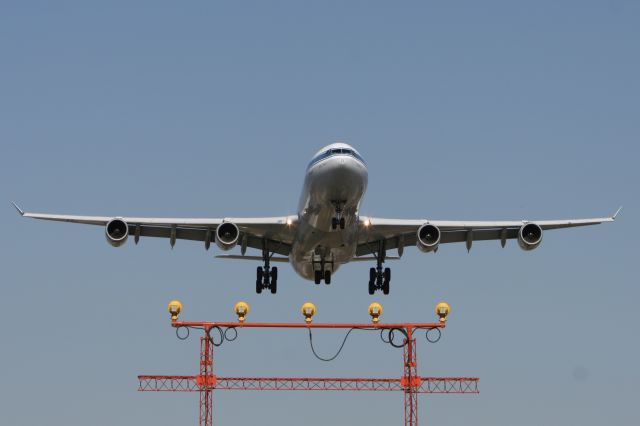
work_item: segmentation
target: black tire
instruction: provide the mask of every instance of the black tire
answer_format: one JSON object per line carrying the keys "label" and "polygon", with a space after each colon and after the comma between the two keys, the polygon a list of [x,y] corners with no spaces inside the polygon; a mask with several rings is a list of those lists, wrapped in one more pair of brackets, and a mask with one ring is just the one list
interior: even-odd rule
{"label": "black tire", "polygon": [[269,288],[270,282],[270,273],[266,272],[263,275],[263,285],[265,288]]}
{"label": "black tire", "polygon": [[257,279],[256,282],[256,292],[257,294],[261,294],[262,290],[262,283],[261,279]]}
{"label": "black tire", "polygon": [[257,272],[256,279],[258,280],[262,280],[263,276],[263,268],[261,267],[257,267]]}
{"label": "black tire", "polygon": [[385,280],[382,286],[382,290],[384,295],[388,295],[390,290],[390,282]]}
{"label": "black tire", "polygon": [[373,282],[375,281],[376,277],[376,269],[374,268],[370,268],[370,281]]}
{"label": "black tire", "polygon": [[338,226],[338,220],[336,218],[332,218],[332,222],[331,225],[333,230],[335,230]]}
{"label": "black tire", "polygon": [[345,229],[345,220],[344,218],[340,218],[339,223],[340,229]]}
{"label": "black tire", "polygon": [[391,269],[389,268],[385,268],[384,273],[384,280],[387,282],[389,282],[391,277]]}
{"label": "black tire", "polygon": [[270,286],[270,290],[272,294],[276,294],[277,290],[277,279],[275,278],[273,278],[271,283]]}
{"label": "black tire", "polygon": [[324,273],[324,280],[326,285],[329,285],[331,282],[331,271],[327,270]]}
{"label": "black tire", "polygon": [[382,288],[382,287],[384,283],[383,279],[383,275],[381,274],[377,274],[375,283],[377,288]]}
{"label": "black tire", "polygon": [[315,272],[314,281],[316,285],[320,284],[320,283],[322,279],[322,271],[316,270]]}
{"label": "black tire", "polygon": [[373,295],[375,291],[375,287],[374,282],[373,280],[369,280],[368,291],[369,295]]}
{"label": "black tire", "polygon": [[277,267],[273,267],[272,269],[271,267],[271,277],[273,281],[277,281],[278,275],[278,269]]}

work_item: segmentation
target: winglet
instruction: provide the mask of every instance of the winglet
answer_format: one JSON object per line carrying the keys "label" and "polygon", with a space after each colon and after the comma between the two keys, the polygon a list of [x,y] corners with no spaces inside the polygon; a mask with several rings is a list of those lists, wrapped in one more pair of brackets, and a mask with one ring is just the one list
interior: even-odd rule
{"label": "winglet", "polygon": [[25,213],[15,202],[11,201],[11,203],[22,217]]}
{"label": "winglet", "polygon": [[622,210],[623,206],[620,206],[613,216],[612,215],[612,219],[614,219],[615,220],[617,216],[620,212]]}

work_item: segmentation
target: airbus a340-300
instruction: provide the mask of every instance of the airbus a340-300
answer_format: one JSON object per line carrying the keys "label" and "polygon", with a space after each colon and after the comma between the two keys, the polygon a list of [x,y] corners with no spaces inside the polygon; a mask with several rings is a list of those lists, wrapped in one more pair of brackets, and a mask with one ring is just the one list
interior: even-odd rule
{"label": "airbus a340-300", "polygon": [[[424,252],[436,252],[441,244],[465,243],[468,251],[475,240],[499,240],[504,248],[507,239],[515,239],[523,250],[532,250],[540,246],[544,230],[591,225],[613,221],[616,216],[585,219],[530,221],[525,220],[505,221],[461,221],[418,219],[411,220],[368,217],[359,216],[359,208],[367,187],[368,173],[365,161],[352,146],[342,143],[335,143],[322,148],[312,159],[307,168],[297,215],[257,218],[175,218],[92,216],[46,214],[26,212],[14,205],[23,217],[104,226],[107,241],[114,247],[122,246],[130,236],[138,243],[140,237],[159,237],[169,239],[172,248],[178,239],[201,241],[208,250],[212,241],[224,252],[240,246],[240,255],[221,255],[216,257],[260,261],[262,266],[257,267],[255,287],[258,294],[267,288],[272,294],[277,292],[278,269],[270,264],[276,262],[289,262],[299,275],[318,284],[323,281],[328,285],[340,265],[353,261],[375,261],[376,267],[369,268],[368,291],[372,295],[377,289],[388,295],[391,278],[391,268],[383,268],[388,250],[397,249],[398,259],[406,246],[414,246]],[[261,256],[245,255],[247,248],[261,250]]]}

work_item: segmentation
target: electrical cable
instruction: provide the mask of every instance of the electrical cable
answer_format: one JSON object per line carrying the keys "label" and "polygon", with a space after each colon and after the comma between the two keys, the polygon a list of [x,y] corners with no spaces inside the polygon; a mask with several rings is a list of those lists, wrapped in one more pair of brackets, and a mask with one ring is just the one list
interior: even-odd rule
{"label": "electrical cable", "polygon": [[[224,334],[225,333],[220,326],[214,326],[206,330],[206,334],[208,339],[215,347],[219,347],[223,344],[225,339]],[[216,329],[220,337],[220,339],[217,343],[214,338],[212,338],[210,333],[212,329]]]}
{"label": "electrical cable", "polygon": [[[400,348],[404,347],[407,343],[408,336],[405,330],[400,328],[393,328],[389,329],[380,329],[380,337],[383,342],[387,343],[396,348]],[[402,344],[394,343],[395,335],[396,331],[400,332],[405,338]],[[387,338],[385,339],[384,335],[385,331],[387,334]]]}
{"label": "electrical cable", "polygon": [[350,334],[356,328],[351,328],[346,334],[337,352],[332,357],[326,358],[319,356],[315,350],[312,339],[312,332],[311,328],[308,329],[309,335],[310,345],[312,352],[316,358],[322,361],[327,362],[332,361],[338,357],[342,350]]}
{"label": "electrical cable", "polygon": [[[441,339],[442,333],[441,329],[436,327],[432,328],[428,328],[426,331],[425,336],[428,342],[431,343],[436,343]],[[436,338],[430,338],[428,334],[434,330],[436,330],[438,333]]]}
{"label": "electrical cable", "polygon": [[[180,340],[184,340],[188,339],[190,334],[190,330],[189,327],[181,326],[180,326],[176,328],[176,337]],[[186,335],[181,336],[180,333],[181,328],[186,330]]]}
{"label": "electrical cable", "polygon": [[[224,339],[227,341],[231,342],[237,339],[238,335],[238,332],[236,328],[234,327],[229,327],[225,329],[224,334]],[[226,334],[230,331],[228,330],[233,330],[234,332],[233,338],[231,338]]]}
{"label": "electrical cable", "polygon": [[[386,343],[396,348],[401,348],[406,345],[408,336],[405,330],[398,328],[392,329],[380,329],[380,334],[381,340]],[[308,328],[310,345],[313,355],[319,360],[327,362],[335,360],[341,353],[351,332],[355,330],[364,331],[375,331],[379,330],[378,328],[354,328],[349,329],[345,335],[337,351],[333,356],[326,358],[318,355],[313,344],[312,329]],[[395,335],[396,330],[406,337],[405,338],[402,344],[394,343]],[[384,332],[387,332],[387,340],[384,336]]]}

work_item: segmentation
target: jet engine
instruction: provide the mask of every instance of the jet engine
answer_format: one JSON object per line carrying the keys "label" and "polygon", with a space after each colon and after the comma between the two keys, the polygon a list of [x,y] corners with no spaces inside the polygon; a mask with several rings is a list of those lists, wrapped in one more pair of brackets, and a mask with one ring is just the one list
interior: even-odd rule
{"label": "jet engine", "polygon": [[417,247],[423,252],[429,252],[437,250],[441,237],[441,233],[438,227],[430,224],[424,224],[418,229],[417,234]]}
{"label": "jet engine", "polygon": [[230,250],[235,247],[238,242],[240,233],[239,229],[234,223],[226,222],[219,225],[216,230],[215,235],[215,241],[217,245],[220,249],[225,251]]}
{"label": "jet engine", "polygon": [[521,248],[526,251],[532,250],[538,247],[542,239],[543,230],[540,226],[534,223],[529,223],[524,225],[519,229],[518,236],[518,243]]}
{"label": "jet engine", "polygon": [[107,223],[105,229],[105,235],[108,243],[114,247],[118,247],[122,245],[127,241],[129,228],[127,223],[123,220],[119,218],[114,218]]}

